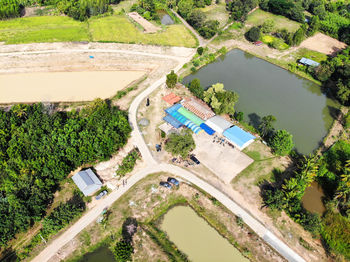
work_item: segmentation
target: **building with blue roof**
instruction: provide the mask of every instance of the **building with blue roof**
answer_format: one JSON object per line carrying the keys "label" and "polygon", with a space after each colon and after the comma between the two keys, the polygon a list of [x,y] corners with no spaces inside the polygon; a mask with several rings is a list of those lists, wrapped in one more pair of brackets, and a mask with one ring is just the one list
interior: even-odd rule
{"label": "building with blue roof", "polygon": [[85,196],[88,196],[92,194],[98,190],[102,187],[102,183],[91,169],[86,169],[88,170],[83,170],[79,172],[72,177],[72,179]]}
{"label": "building with blue roof", "polygon": [[246,147],[253,142],[256,137],[249,133],[243,130],[237,126],[234,126],[230,128],[225,130],[223,133],[224,136],[235,146],[240,150],[242,150]]}
{"label": "building with blue roof", "polygon": [[204,123],[200,124],[200,126],[207,134],[212,135],[216,132],[215,131]]}
{"label": "building with blue roof", "polygon": [[184,125],[179,121],[170,115],[168,113],[163,119],[164,121],[168,123],[172,126],[177,129],[181,127],[182,126]]}
{"label": "building with blue roof", "polygon": [[170,115],[171,115],[171,113],[178,111],[178,109],[182,107],[182,105],[180,104],[176,104],[166,109],[165,110],[166,113]]}
{"label": "building with blue roof", "polygon": [[299,60],[300,63],[305,65],[312,66],[316,67],[320,65],[319,63],[310,59],[308,59],[304,57]]}

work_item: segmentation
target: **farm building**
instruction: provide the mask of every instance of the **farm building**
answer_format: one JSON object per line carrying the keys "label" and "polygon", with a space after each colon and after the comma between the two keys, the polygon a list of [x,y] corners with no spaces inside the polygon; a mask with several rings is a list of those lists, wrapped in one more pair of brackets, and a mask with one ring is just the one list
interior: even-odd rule
{"label": "farm building", "polygon": [[181,103],[184,107],[196,115],[200,118],[204,120],[206,120],[214,116],[215,116],[215,114],[208,105],[199,99],[198,99],[194,97],[187,97],[189,98],[184,98],[184,99]]}
{"label": "farm building", "polygon": [[205,122],[194,114],[183,107],[182,107],[178,109],[178,112],[194,123],[199,126],[203,123]]}
{"label": "farm building", "polygon": [[215,131],[204,123],[203,122],[200,126],[207,134],[212,135],[216,132]]}
{"label": "farm building", "polygon": [[175,105],[174,104],[179,102],[181,99],[182,98],[173,93],[171,93],[167,95],[162,98],[164,101],[171,105]]}
{"label": "farm building", "polygon": [[165,108],[165,112],[168,114],[172,114],[171,113],[176,111],[183,106],[180,104],[176,104],[172,106],[166,109]]}
{"label": "farm building", "polygon": [[83,170],[74,175],[72,178],[74,182],[83,193],[86,197],[87,196],[92,194],[101,188],[102,184],[102,183],[90,168],[86,170]]}
{"label": "farm building", "polygon": [[206,121],[205,122],[206,125],[212,129],[220,134],[223,134],[224,131],[229,128],[233,125],[232,123],[219,116],[215,115],[217,116],[212,117]]}
{"label": "farm building", "polygon": [[319,63],[310,59],[304,58],[304,57],[300,59],[299,62],[304,65],[317,67],[317,66],[321,65]]}
{"label": "farm building", "polygon": [[224,131],[223,134],[229,141],[239,149],[242,150],[254,141],[255,137],[249,133],[243,130],[237,126],[234,126]]}

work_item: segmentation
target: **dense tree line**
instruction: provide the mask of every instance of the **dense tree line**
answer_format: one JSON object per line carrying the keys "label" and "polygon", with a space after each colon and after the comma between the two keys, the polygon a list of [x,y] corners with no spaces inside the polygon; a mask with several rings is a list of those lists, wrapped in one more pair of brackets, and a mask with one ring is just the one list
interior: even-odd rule
{"label": "dense tree line", "polygon": [[234,0],[232,1],[227,1],[226,5],[226,9],[231,13],[231,16],[233,20],[242,21],[242,22],[246,20],[248,13],[256,7],[258,6],[259,1],[257,0]]}
{"label": "dense tree line", "polygon": [[34,221],[38,221],[45,215],[46,209],[53,199],[53,194],[58,188],[59,182],[66,178],[68,173],[85,163],[91,163],[97,160],[107,160],[113,152],[125,145],[131,131],[126,113],[102,100],[97,100],[79,111],[74,110],[70,112],[52,112],[51,108],[41,104],[25,105],[21,104],[13,106],[9,111],[0,110],[0,246],[5,246],[8,240],[12,239],[16,233],[27,229]]}
{"label": "dense tree line", "polygon": [[[297,160],[297,167],[294,175],[278,183],[262,186],[262,194],[265,205],[273,209],[283,210],[299,223],[307,230],[313,233],[315,237],[322,237],[325,245],[330,251],[343,256],[348,260],[350,257],[350,176],[350,142],[345,140],[340,140],[334,145],[323,155],[319,157],[314,156],[306,157]],[[301,201],[306,188],[315,180],[321,185],[325,193],[326,211],[323,215],[314,214],[304,209]]]}
{"label": "dense tree line", "polygon": [[19,17],[24,6],[23,6],[19,0],[1,0],[0,7],[0,20],[2,19],[6,19],[10,18]]}
{"label": "dense tree line", "polygon": [[326,61],[322,63],[319,67],[314,70],[314,76],[319,80],[324,83],[325,90],[331,92],[341,103],[345,105],[349,105],[350,101],[350,47],[348,47],[342,51],[343,52],[338,53],[336,57],[330,58]]}

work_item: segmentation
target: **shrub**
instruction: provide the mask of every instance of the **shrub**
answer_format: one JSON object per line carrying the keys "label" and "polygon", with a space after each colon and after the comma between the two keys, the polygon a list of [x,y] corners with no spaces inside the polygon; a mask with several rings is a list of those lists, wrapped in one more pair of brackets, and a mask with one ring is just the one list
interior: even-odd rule
{"label": "shrub", "polygon": [[249,41],[254,42],[258,41],[260,38],[261,33],[259,28],[257,27],[253,27],[246,33],[246,37]]}
{"label": "shrub", "polygon": [[200,55],[202,55],[204,51],[204,48],[202,47],[198,47],[197,49],[197,53]]}
{"label": "shrub", "polygon": [[294,146],[294,145],[291,134],[285,130],[277,130],[269,141],[269,146],[271,147],[275,154],[282,156],[287,155],[290,153]]}
{"label": "shrub", "polygon": [[185,130],[180,133],[182,134],[170,134],[165,146],[165,149],[169,152],[176,156],[180,155],[183,158],[187,158],[189,154],[195,147],[195,143],[192,136],[191,131],[187,130]]}
{"label": "shrub", "polygon": [[124,176],[133,170],[137,160],[141,158],[137,149],[135,149],[128,153],[128,154],[123,160],[121,164],[116,172],[117,175]]}
{"label": "shrub", "polygon": [[113,249],[113,253],[115,257],[116,261],[121,262],[131,261],[132,257],[132,255],[134,251],[133,247],[130,242],[123,240],[119,240],[121,241],[118,241]]}
{"label": "shrub", "polygon": [[174,88],[178,80],[178,78],[177,73],[176,75],[172,69],[171,73],[169,73],[166,77],[166,83],[167,87],[172,89],[173,88]]}

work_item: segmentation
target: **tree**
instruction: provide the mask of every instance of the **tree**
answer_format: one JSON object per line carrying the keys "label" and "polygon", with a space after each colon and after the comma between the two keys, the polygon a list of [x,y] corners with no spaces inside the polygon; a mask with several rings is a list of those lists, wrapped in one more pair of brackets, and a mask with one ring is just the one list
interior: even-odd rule
{"label": "tree", "polygon": [[133,236],[137,231],[138,224],[136,219],[131,217],[128,217],[124,222],[122,226],[122,235],[124,240],[131,243],[133,238]]}
{"label": "tree", "polygon": [[261,33],[259,28],[257,27],[253,27],[246,33],[246,37],[249,41],[254,42],[258,41],[260,38]]}
{"label": "tree", "polygon": [[123,240],[121,240],[117,242],[113,250],[113,253],[116,259],[116,261],[121,262],[131,261],[132,259],[132,255],[134,251],[133,247],[130,242]]}
{"label": "tree", "polygon": [[185,130],[179,134],[171,134],[166,142],[165,149],[166,150],[176,156],[180,155],[183,158],[187,158],[189,154],[195,147],[195,143],[193,139],[192,135],[189,130]]}
{"label": "tree", "polygon": [[301,26],[295,33],[293,36],[293,45],[296,46],[300,45],[300,44],[304,39],[305,35],[305,31]]}
{"label": "tree", "polygon": [[198,31],[200,34],[202,36],[207,39],[209,39],[213,37],[218,31],[219,25],[220,25],[218,21],[216,20],[209,20],[205,22],[203,26],[198,29]]}
{"label": "tree", "polygon": [[272,115],[268,115],[263,117],[261,122],[258,128],[261,135],[264,138],[268,137],[268,135],[272,132],[274,128],[273,127],[273,123],[276,122],[276,118]]}
{"label": "tree", "polygon": [[200,81],[197,77],[190,82],[190,83],[188,88],[193,95],[200,99],[203,99],[204,90],[200,83]]}
{"label": "tree", "polygon": [[275,21],[272,19],[267,19],[261,26],[261,32],[265,33],[269,33],[273,31],[275,26]]}
{"label": "tree", "polygon": [[205,15],[201,10],[197,9],[195,9],[195,10],[191,12],[187,19],[187,21],[190,25],[196,29],[197,29],[201,28],[204,24],[205,19]]}
{"label": "tree", "polygon": [[269,146],[271,147],[275,154],[282,156],[286,155],[290,153],[294,146],[293,140],[291,134],[285,130],[277,130],[269,141]]}
{"label": "tree", "polygon": [[244,113],[242,112],[235,112],[235,115],[234,116],[237,121],[240,122],[244,120]]}
{"label": "tree", "polygon": [[178,11],[183,18],[185,19],[189,16],[193,9],[193,1],[191,0],[180,0],[178,4]]}
{"label": "tree", "polygon": [[216,114],[228,114],[232,116],[233,116],[235,112],[234,107],[236,103],[238,100],[238,94],[232,91],[225,91],[224,89],[224,85],[220,83],[217,83],[204,92],[204,101],[210,105],[212,107]]}
{"label": "tree", "polygon": [[174,88],[177,82],[178,78],[177,73],[176,75],[172,69],[171,73],[169,73],[166,77],[166,83],[167,87],[171,89]]}
{"label": "tree", "polygon": [[204,50],[204,48],[202,47],[198,47],[197,50],[198,55],[202,56],[201,55],[203,54]]}

